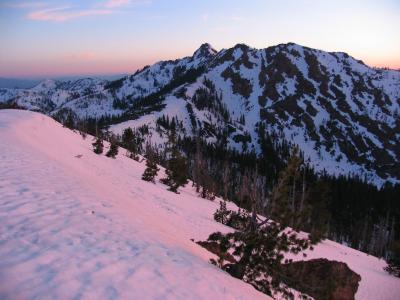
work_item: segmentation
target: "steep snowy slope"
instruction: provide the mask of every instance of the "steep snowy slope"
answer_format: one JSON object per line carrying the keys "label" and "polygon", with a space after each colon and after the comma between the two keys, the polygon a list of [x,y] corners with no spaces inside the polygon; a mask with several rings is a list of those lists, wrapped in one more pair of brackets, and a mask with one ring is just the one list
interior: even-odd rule
{"label": "steep snowy slope", "polygon": [[[189,240],[205,240],[211,232],[231,230],[213,220],[212,215],[219,204],[197,197],[190,186],[185,187],[179,195],[169,192],[160,182],[155,185],[140,180],[145,165],[126,158],[122,150],[115,160],[92,153],[91,138],[84,140],[76,133],[70,131],[48,117],[34,112],[0,109],[0,299],[63,299],[67,298],[104,299],[269,299],[248,285],[231,277],[207,262],[212,255]],[[400,280],[383,272],[384,261],[330,241],[324,241],[308,254],[308,258],[325,257],[332,260],[344,261],[362,277],[356,299],[397,299],[400,292]]]}
{"label": "steep snowy slope", "polygon": [[216,203],[198,199],[192,194],[190,188],[177,195],[166,191],[163,186],[144,182],[140,178],[144,166],[120,154],[115,160],[95,155],[91,149],[90,140],[83,140],[79,135],[68,130],[44,115],[23,111],[1,110],[0,115],[0,283],[0,299],[213,299],[268,299],[252,287],[231,277],[208,263],[210,254],[189,239],[205,239],[212,231],[225,229],[211,219]]}

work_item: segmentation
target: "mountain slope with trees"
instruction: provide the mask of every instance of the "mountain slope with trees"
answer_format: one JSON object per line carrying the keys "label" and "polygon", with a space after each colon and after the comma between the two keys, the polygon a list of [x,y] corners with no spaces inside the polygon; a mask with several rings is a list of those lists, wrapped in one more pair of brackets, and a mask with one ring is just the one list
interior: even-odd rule
{"label": "mountain slope with trees", "polygon": [[379,186],[387,182],[398,182],[400,178],[398,163],[400,156],[399,140],[400,122],[400,71],[371,68],[344,53],[330,53],[290,43],[262,49],[255,49],[242,44],[217,52],[208,44],[202,45],[192,56],[172,61],[163,61],[139,70],[135,74],[110,82],[87,79],[64,83],[48,80],[29,90],[0,89],[0,102],[14,104],[53,115],[62,121],[71,118],[77,120],[96,118],[104,125],[123,123],[112,130],[121,133],[124,127],[136,127],[147,124],[155,135],[158,118],[175,117],[182,123],[182,135],[193,136],[200,130],[204,131],[209,141],[223,140],[227,146],[239,150],[261,152],[259,136],[261,130],[275,136],[280,140],[297,144],[317,171],[325,170],[328,174],[357,176]]}
{"label": "mountain slope with trees", "polygon": [[[0,107],[20,107],[45,112],[66,126],[97,136],[115,134],[121,147],[129,149],[131,157],[138,159],[148,144],[157,155],[157,161],[170,169],[170,188],[179,190],[178,181],[184,183],[187,177],[193,180],[202,197],[211,199],[222,195],[244,208],[252,207],[247,184],[254,177],[264,203],[256,211],[264,215],[271,213],[271,200],[290,205],[293,212],[301,207],[302,214],[293,218],[291,226],[300,223],[300,229],[347,244],[357,249],[392,260],[400,237],[400,143],[400,71],[372,68],[344,53],[336,52],[330,53],[290,43],[262,49],[255,49],[242,44],[216,52],[209,44],[204,44],[191,56],[171,61],[162,61],[115,81],[103,81],[88,79],[63,83],[48,80],[29,90],[0,89]],[[291,183],[285,196],[274,196],[274,188],[280,179],[280,175],[291,161],[291,155],[297,147],[299,157],[293,173],[282,182]],[[174,155],[176,159],[171,159],[170,142],[171,132],[175,135]]]}

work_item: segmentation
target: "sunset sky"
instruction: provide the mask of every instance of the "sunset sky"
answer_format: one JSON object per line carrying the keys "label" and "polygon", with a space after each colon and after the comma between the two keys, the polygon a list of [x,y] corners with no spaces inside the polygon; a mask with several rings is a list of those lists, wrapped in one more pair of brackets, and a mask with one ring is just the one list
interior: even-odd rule
{"label": "sunset sky", "polygon": [[75,75],[90,75],[130,73],[143,66],[164,59],[173,59],[192,54],[202,43],[208,42],[218,50],[242,43],[258,48],[264,48],[275,44],[291,42],[328,51],[344,51],[372,66],[400,68],[400,0],[337,0],[333,1],[313,0],[190,0],[92,0],[78,1],[72,0],[48,1],[44,0],[24,1],[0,0],[0,77],[53,77]]}

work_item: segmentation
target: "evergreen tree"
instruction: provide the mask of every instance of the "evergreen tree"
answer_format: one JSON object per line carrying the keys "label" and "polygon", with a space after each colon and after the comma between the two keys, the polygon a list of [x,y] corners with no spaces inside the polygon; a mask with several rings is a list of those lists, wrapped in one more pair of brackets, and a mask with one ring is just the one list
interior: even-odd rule
{"label": "evergreen tree", "polygon": [[[296,204],[300,204],[298,200],[298,185],[300,177],[300,168],[302,164],[302,160],[298,153],[298,148],[295,148],[289,160],[286,168],[280,172],[277,184],[273,188],[270,204],[270,212],[273,219],[287,226],[295,227]],[[305,209],[300,207],[301,211]]]}
{"label": "evergreen tree", "polygon": [[296,150],[295,150],[289,160],[287,165],[285,169],[281,171],[278,179],[278,183],[274,187],[272,193],[270,205],[270,212],[273,219],[287,226],[289,226],[292,220],[293,214],[292,203],[295,192],[296,182],[298,179],[298,173],[301,163]]}
{"label": "evergreen tree", "polygon": [[88,131],[86,123],[87,122],[83,120],[79,120],[77,123],[77,128],[80,134],[84,140],[86,139],[87,135],[87,131]]}
{"label": "evergreen tree", "polygon": [[[242,186],[240,191],[242,199],[247,199],[250,210],[250,213],[240,209],[237,213],[226,209],[226,202],[220,202],[220,208],[214,213],[214,219],[226,225],[233,227],[237,230],[227,234],[223,234],[219,232],[211,234],[208,240],[219,244],[220,252],[218,261],[211,260],[212,262],[225,270],[234,277],[235,277],[251,284],[257,289],[267,294],[271,295],[273,291],[281,292],[284,296],[290,298],[294,295],[282,284],[282,275],[281,268],[283,261],[285,252],[297,253],[309,247],[309,241],[305,239],[299,239],[294,232],[289,232],[282,223],[275,222],[268,218],[264,219],[259,218],[257,212],[262,211],[265,198],[264,188],[266,181],[263,177],[259,175],[257,169],[253,172],[247,170],[244,174],[242,180]],[[224,264],[224,258],[228,252],[237,257],[237,262]]]}
{"label": "evergreen tree", "polygon": [[[283,226],[268,219],[261,221],[257,219],[253,225],[251,220],[252,216],[248,214],[243,214],[242,219],[243,225],[236,227],[241,229],[225,234],[218,232],[214,233],[209,236],[208,241],[215,242],[218,244],[220,250],[218,263],[214,260],[211,261],[236,278],[240,279],[251,284],[257,289],[267,294],[271,295],[273,291],[281,291],[287,298],[291,296],[290,291],[281,284],[281,266],[286,252],[297,253],[309,247],[309,244],[307,240],[297,238],[296,234],[285,231]],[[220,218],[229,218],[235,214],[233,211],[227,211],[225,206],[221,204],[221,208],[216,212],[215,217]],[[231,253],[237,258],[237,262],[233,263],[223,263],[227,253]]]}
{"label": "evergreen tree", "polygon": [[106,154],[107,157],[115,158],[115,157],[118,153],[118,146],[116,138],[113,136],[111,136],[110,141],[110,146],[109,150]]}
{"label": "evergreen tree", "polygon": [[73,112],[69,112],[65,120],[63,125],[66,127],[70,129],[74,129],[75,125],[74,117],[72,113]]}
{"label": "evergreen tree", "polygon": [[390,250],[390,256],[388,260],[387,259],[388,265],[385,269],[386,270],[391,274],[392,274],[397,277],[400,277],[400,240],[396,241],[394,241],[392,246]]}
{"label": "evergreen tree", "polygon": [[306,223],[304,223],[301,229],[310,233],[310,238],[312,243],[317,243],[322,239],[327,237],[329,233],[329,226],[331,215],[329,211],[328,206],[331,201],[331,190],[327,182],[323,180],[318,180],[309,190],[307,194],[307,200],[310,205],[308,206],[309,210],[309,218]]}
{"label": "evergreen tree", "polygon": [[138,161],[139,160],[139,156],[138,155],[140,152],[140,145],[142,141],[142,140],[138,138],[137,134],[129,127],[123,131],[122,138],[122,144],[124,148],[126,148],[129,152],[129,157]]}
{"label": "evergreen tree", "polygon": [[214,220],[225,225],[228,223],[231,212],[227,209],[226,203],[225,199],[224,201],[220,201],[220,207],[216,211],[214,214]]}
{"label": "evergreen tree", "polygon": [[104,147],[103,142],[101,138],[97,137],[95,142],[93,144],[92,142],[93,148],[94,153],[99,154],[103,153],[103,149]]}
{"label": "evergreen tree", "polygon": [[193,177],[193,182],[196,187],[196,192],[200,194],[201,197],[211,200],[215,200],[215,187],[214,182],[211,176],[209,175],[207,163],[202,153],[201,148],[201,142],[200,137],[197,137],[196,142],[196,150],[194,159],[193,172],[192,171]]}
{"label": "evergreen tree", "polygon": [[157,163],[156,156],[153,149],[151,148],[150,144],[146,144],[146,168],[142,176],[143,180],[155,183],[154,179],[157,174],[159,170]]}
{"label": "evergreen tree", "polygon": [[228,196],[230,179],[230,170],[229,166],[228,161],[225,160],[223,164],[222,178],[223,192],[223,196],[224,200],[228,200]]}
{"label": "evergreen tree", "polygon": [[176,134],[175,130],[172,130],[169,139],[170,157],[167,163],[167,167],[166,172],[167,177],[162,179],[161,182],[169,186],[169,190],[173,192],[178,193],[178,188],[185,185],[188,181],[187,173],[188,169],[187,163],[185,157],[179,152],[176,140]]}

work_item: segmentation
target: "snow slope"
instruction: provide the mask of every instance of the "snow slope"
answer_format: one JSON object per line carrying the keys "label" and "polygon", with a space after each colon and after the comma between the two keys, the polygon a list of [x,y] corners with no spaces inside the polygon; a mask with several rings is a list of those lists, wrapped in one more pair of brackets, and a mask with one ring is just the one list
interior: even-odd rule
{"label": "snow slope", "polygon": [[231,277],[209,263],[210,254],[189,239],[205,239],[212,231],[224,229],[211,218],[217,204],[194,197],[189,188],[178,195],[166,191],[162,185],[155,185],[139,180],[145,166],[129,159],[122,152],[116,160],[96,155],[91,151],[90,139],[84,141],[78,134],[63,128],[50,118],[37,113],[23,111],[1,110],[0,115],[0,162],[0,299],[213,299],[269,299],[249,285]]}
{"label": "snow slope", "polygon": [[[189,239],[205,240],[211,232],[230,230],[226,227],[213,221],[212,215],[218,204],[197,197],[190,186],[185,187],[179,195],[169,192],[160,182],[155,185],[140,180],[145,165],[128,159],[121,148],[117,159],[95,155],[92,151],[90,136],[85,141],[77,134],[63,127],[48,117],[34,112],[0,109],[0,299],[227,299],[270,299],[250,286],[229,276],[208,262],[212,255]],[[307,259],[321,257],[345,262],[362,277],[356,299],[397,299],[400,294],[400,280],[383,272],[384,261],[330,241],[324,241],[308,254]]]}

